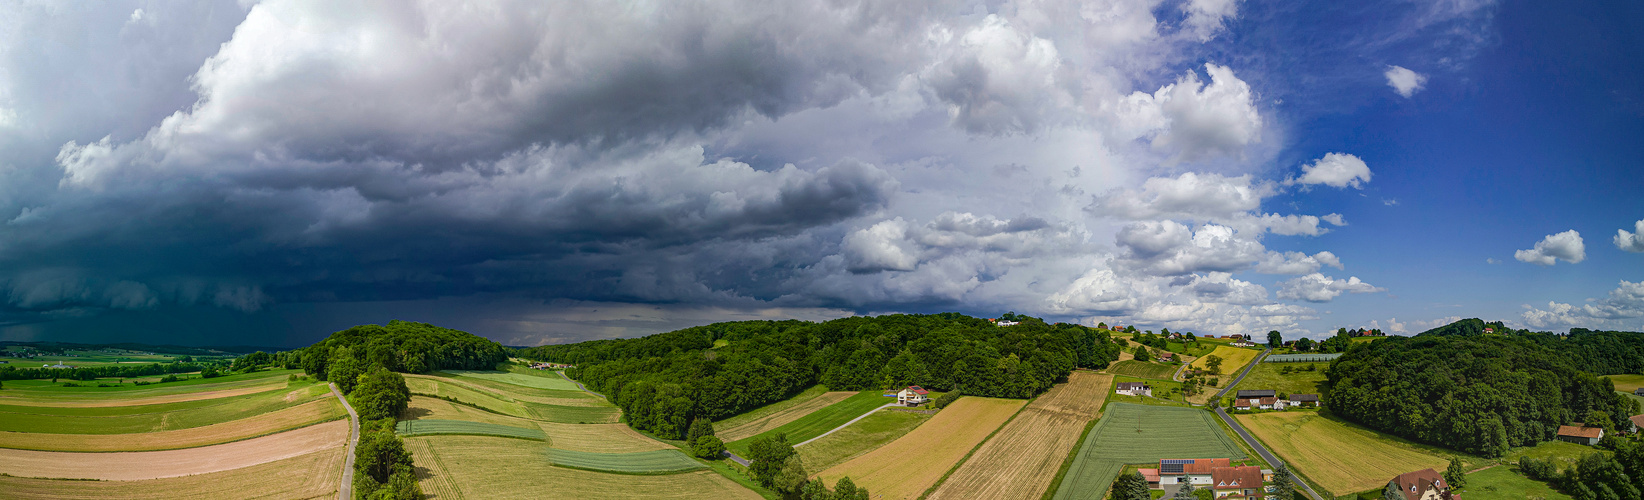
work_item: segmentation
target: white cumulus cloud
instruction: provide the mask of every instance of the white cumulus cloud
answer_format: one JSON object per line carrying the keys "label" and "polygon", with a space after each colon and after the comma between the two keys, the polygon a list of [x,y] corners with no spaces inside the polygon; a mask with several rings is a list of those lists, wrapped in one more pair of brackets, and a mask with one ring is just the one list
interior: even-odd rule
{"label": "white cumulus cloud", "polygon": [[1314,273],[1282,282],[1278,294],[1279,298],[1320,303],[1329,302],[1343,293],[1365,293],[1380,292],[1386,290],[1362,281],[1355,276],[1344,280],[1326,276],[1319,273]]}
{"label": "white cumulus cloud", "polygon": [[1613,241],[1618,248],[1624,251],[1636,253],[1644,252],[1644,220],[1640,220],[1634,223],[1634,231],[1630,232],[1624,229],[1618,229],[1617,234]]}
{"label": "white cumulus cloud", "polygon": [[1389,67],[1384,74],[1386,78],[1388,85],[1394,89],[1396,93],[1406,98],[1410,97],[1416,92],[1423,88],[1427,80],[1426,76],[1406,68],[1394,65]]}
{"label": "white cumulus cloud", "polygon": [[1573,230],[1546,236],[1542,241],[1536,243],[1532,249],[1521,250],[1515,251],[1514,258],[1520,261],[1545,266],[1552,266],[1559,260],[1563,260],[1572,264],[1582,262],[1585,258],[1584,241],[1578,232]]}
{"label": "white cumulus cloud", "polygon": [[1351,187],[1357,189],[1361,188],[1362,184],[1370,181],[1372,174],[1366,163],[1354,155],[1342,153],[1329,153],[1314,162],[1303,166],[1303,173],[1300,177],[1286,180],[1285,185],[1301,184],[1306,185],[1322,184],[1340,188]]}

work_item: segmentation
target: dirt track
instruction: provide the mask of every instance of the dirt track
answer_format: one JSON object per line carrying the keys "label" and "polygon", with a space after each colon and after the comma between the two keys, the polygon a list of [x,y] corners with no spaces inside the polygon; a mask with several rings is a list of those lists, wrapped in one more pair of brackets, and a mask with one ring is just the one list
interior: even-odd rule
{"label": "dirt track", "polygon": [[349,421],[334,421],[273,435],[225,444],[170,451],[98,453],[49,452],[0,449],[0,472],[14,476],[30,477],[117,480],[138,480],[193,475],[237,469],[346,445],[349,436]]}

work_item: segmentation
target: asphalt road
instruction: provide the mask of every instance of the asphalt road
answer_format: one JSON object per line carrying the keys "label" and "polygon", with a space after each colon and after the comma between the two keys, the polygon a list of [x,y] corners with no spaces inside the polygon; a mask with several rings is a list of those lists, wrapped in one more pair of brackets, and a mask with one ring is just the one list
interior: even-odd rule
{"label": "asphalt road", "polygon": [[[1222,407],[1218,406],[1215,410],[1218,416],[1267,462],[1275,465],[1283,463],[1250,434],[1234,419],[1229,416]],[[1248,364],[1235,380],[1224,388],[1216,397],[1220,398],[1233,390],[1253,368],[1258,363],[1272,351],[1270,347]],[[1304,481],[1292,474],[1293,482],[1304,490],[1315,500],[1325,500],[1322,496],[1315,491]]]}
{"label": "asphalt road", "polygon": [[329,383],[331,390],[343,405],[349,414],[351,422],[351,433],[346,453],[344,472],[339,490],[339,500],[352,500],[352,483],[355,472],[354,468],[356,449],[360,433],[360,427],[359,418],[356,411],[340,393],[335,383]]}

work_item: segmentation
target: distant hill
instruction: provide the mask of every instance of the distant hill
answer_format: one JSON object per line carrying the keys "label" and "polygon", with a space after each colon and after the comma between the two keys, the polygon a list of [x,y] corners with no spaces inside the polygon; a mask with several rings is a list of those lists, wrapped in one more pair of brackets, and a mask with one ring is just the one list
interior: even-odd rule
{"label": "distant hill", "polygon": [[994,397],[1027,398],[1043,392],[1077,367],[1101,368],[1116,360],[1121,349],[1106,330],[1068,324],[1048,324],[1039,319],[1008,314],[1000,319],[1019,322],[1001,327],[986,320],[953,313],[930,315],[895,315],[846,318],[818,323],[793,320],[719,323],[632,339],[603,340],[519,350],[519,357],[574,364],[569,374],[605,395],[624,410],[625,419],[631,426],[671,438],[681,438],[694,418],[719,419],[779,401],[818,383],[832,390],[873,390],[915,385],[935,390]]}
{"label": "distant hill", "polygon": [[1420,333],[1416,337],[1438,337],[1486,335],[1485,328],[1491,328],[1490,335],[1496,335],[1524,339],[1549,349],[1565,357],[1575,366],[1585,371],[1600,375],[1623,374],[1644,374],[1644,332],[1614,331],[1598,331],[1581,328],[1573,328],[1565,335],[1514,329],[1505,326],[1503,322],[1486,322],[1477,318],[1461,320]]}
{"label": "distant hill", "polygon": [[9,346],[24,346],[46,351],[119,349],[124,350],[149,352],[159,354],[169,354],[195,356],[239,355],[259,351],[277,351],[281,348],[246,346],[201,346],[197,347],[170,345],[156,345],[133,343],[90,344],[63,342],[34,342],[0,341],[0,347]]}
{"label": "distant hill", "polygon": [[420,373],[443,369],[491,370],[508,359],[508,350],[499,343],[470,333],[423,323],[394,320],[385,325],[362,325],[339,331],[316,343],[287,354],[296,357],[306,372],[325,380],[328,366],[342,356],[350,357],[362,369],[376,364],[397,372]]}

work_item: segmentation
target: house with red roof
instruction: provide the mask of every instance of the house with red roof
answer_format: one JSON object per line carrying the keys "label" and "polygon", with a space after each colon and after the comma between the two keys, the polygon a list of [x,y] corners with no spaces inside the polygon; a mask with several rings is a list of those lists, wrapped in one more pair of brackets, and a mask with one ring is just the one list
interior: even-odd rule
{"label": "house with red roof", "polygon": [[1592,446],[1597,444],[1604,434],[1604,430],[1600,427],[1590,427],[1578,422],[1574,426],[1560,426],[1556,437],[1560,440]]}
{"label": "house with red roof", "polygon": [[1457,497],[1449,493],[1449,486],[1440,473],[1431,468],[1400,474],[1388,483],[1401,492],[1406,500],[1429,500],[1452,499]]}
{"label": "house with red roof", "polygon": [[1213,469],[1230,467],[1230,458],[1212,458],[1210,459],[1165,459],[1160,461],[1159,472],[1160,486],[1188,483],[1198,486],[1211,485]]}
{"label": "house with red roof", "polygon": [[908,406],[917,406],[928,402],[928,397],[929,391],[917,385],[914,385],[900,391],[897,393],[898,403]]}
{"label": "house with red roof", "polygon": [[1216,467],[1211,470],[1212,482],[1211,486],[1216,498],[1262,498],[1265,493],[1261,468],[1257,466],[1241,466],[1237,467]]}

